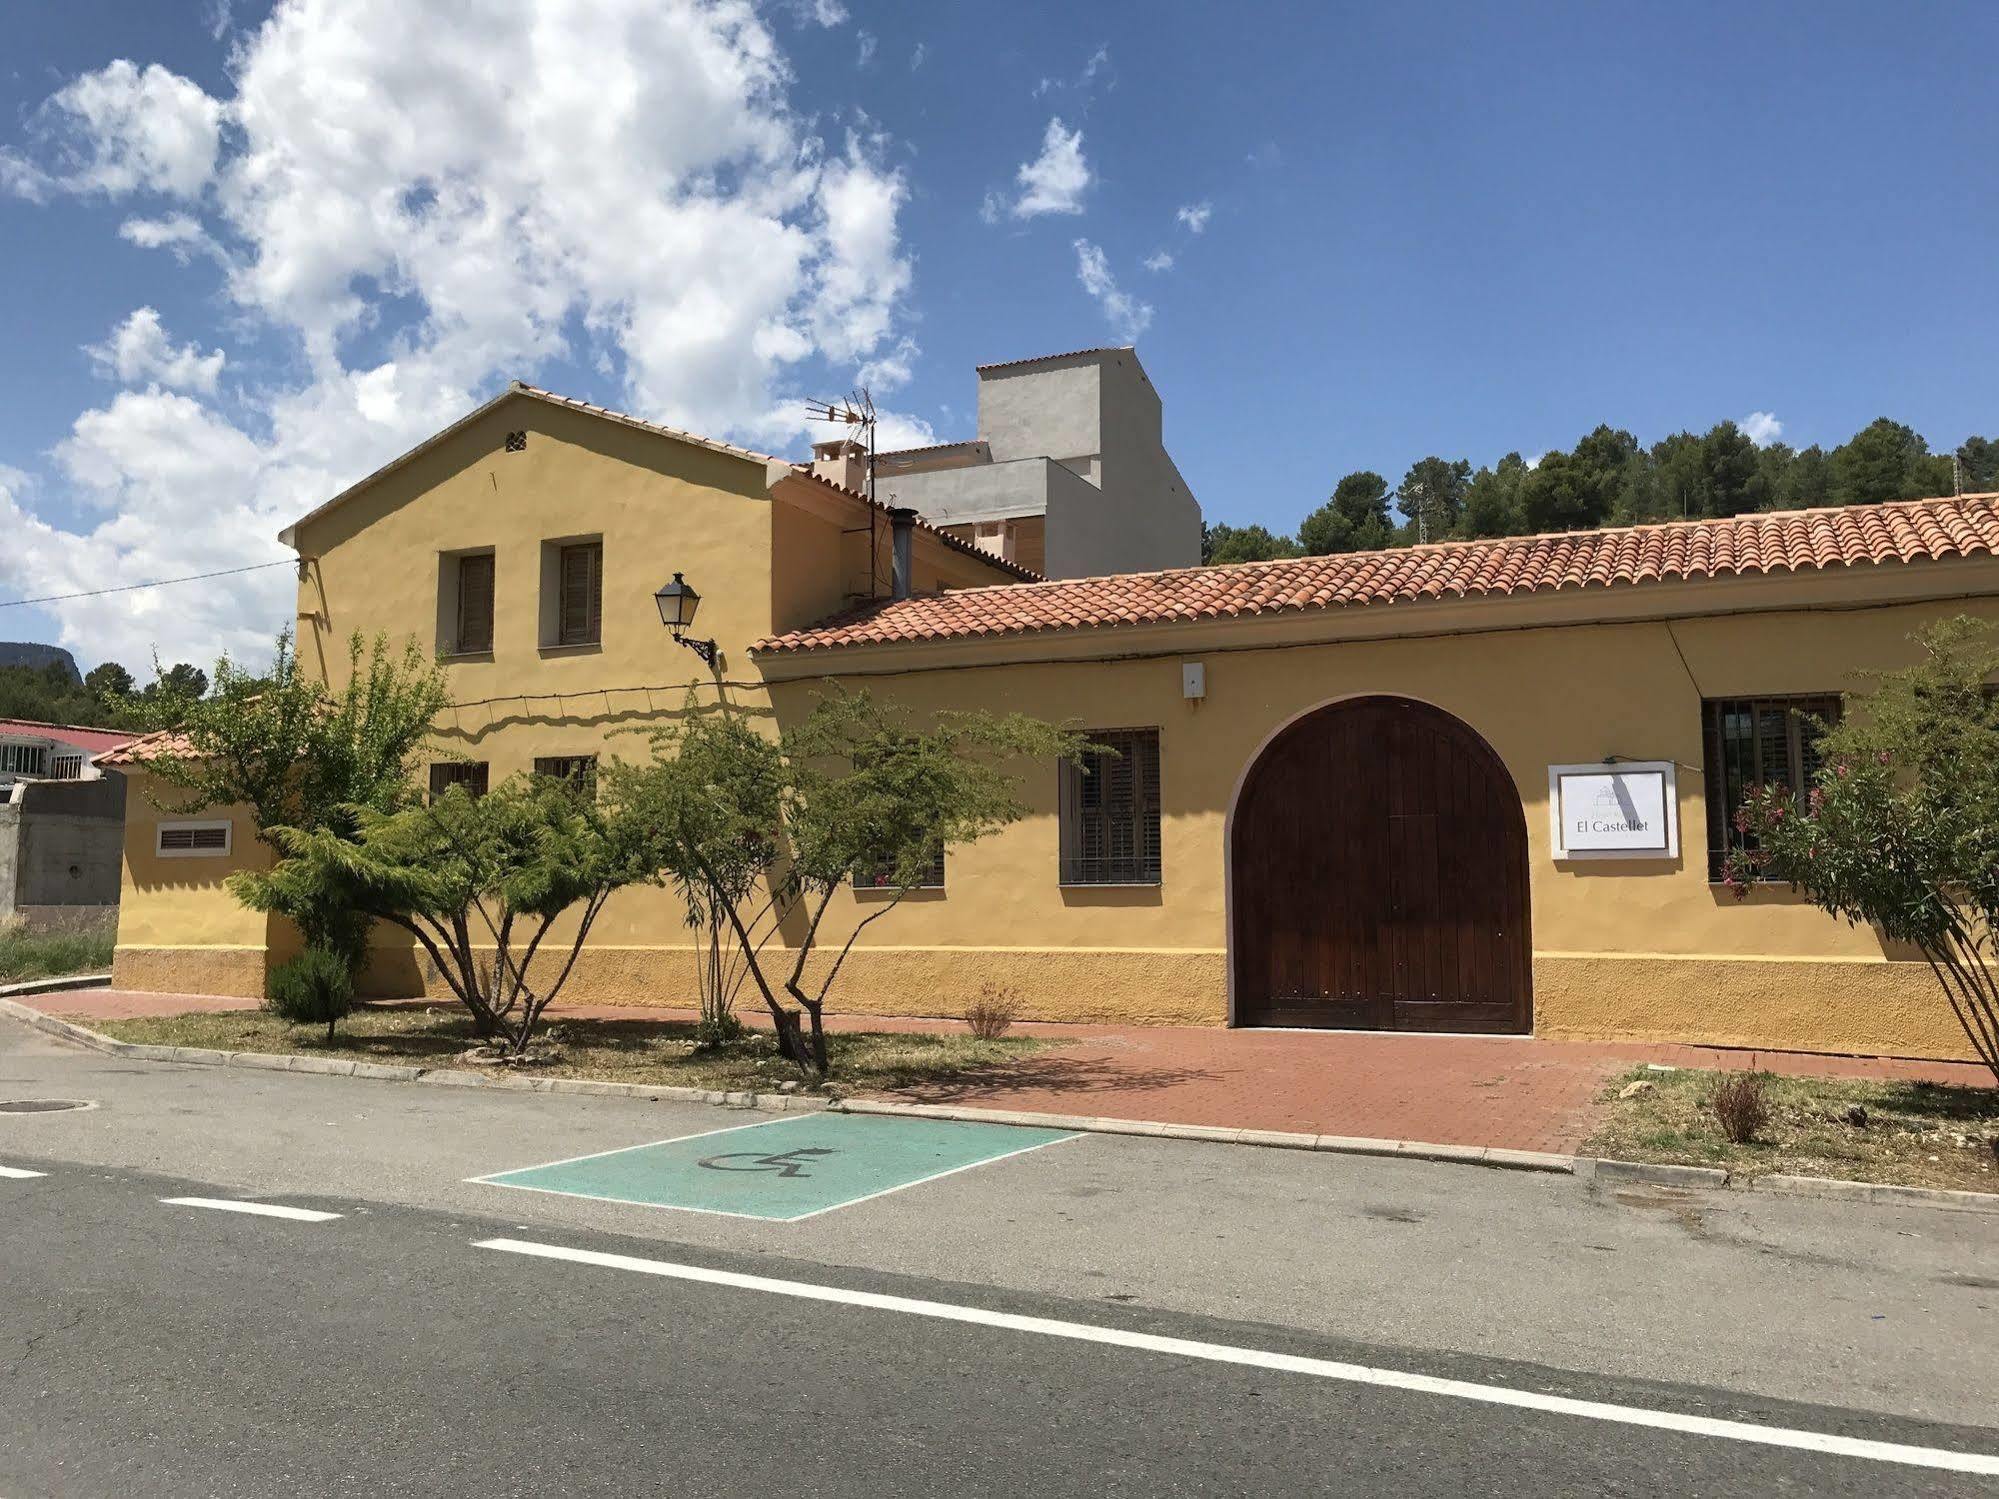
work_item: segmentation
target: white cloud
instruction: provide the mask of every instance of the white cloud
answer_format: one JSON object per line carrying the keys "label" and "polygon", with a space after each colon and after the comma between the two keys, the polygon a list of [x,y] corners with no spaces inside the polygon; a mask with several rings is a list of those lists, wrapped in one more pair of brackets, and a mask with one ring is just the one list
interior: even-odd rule
{"label": "white cloud", "polygon": [[1078,258],[1078,277],[1085,290],[1098,302],[1117,337],[1127,343],[1134,343],[1149,327],[1153,314],[1151,306],[1119,290],[1102,250],[1081,237],[1072,243]]}
{"label": "white cloud", "polygon": [[1023,189],[1010,210],[1015,218],[1029,218],[1046,214],[1075,214],[1083,211],[1082,196],[1092,182],[1092,174],[1082,151],[1082,132],[1066,130],[1060,117],[1052,117],[1046,129],[1040,154],[1017,169],[1016,179]]}
{"label": "white cloud", "polygon": [[1780,439],[1784,424],[1772,413],[1760,410],[1751,412],[1738,423],[1740,430],[1758,447],[1766,446]]}
{"label": "white cloud", "polygon": [[190,214],[176,213],[157,218],[134,217],[120,224],[119,237],[141,248],[162,248],[168,250],[179,264],[186,265],[197,252],[226,262],[226,254],[197,219]]}
{"label": "white cloud", "polygon": [[1546,454],[1546,450],[1523,457],[1523,462],[1526,469],[1531,470],[1537,469]]}
{"label": "white cloud", "polygon": [[105,343],[85,349],[100,373],[126,384],[148,383],[214,394],[227,355],[220,349],[204,355],[193,342],[175,347],[166,335],[159,312],[150,307],[139,307],[114,329]]}
{"label": "white cloud", "polygon": [[35,158],[0,150],[0,183],[25,197],[42,198],[53,192],[101,192],[114,197],[144,191],[185,198],[196,197],[211,179],[219,149],[223,106],[193,82],[155,63],[142,68],[122,59],[76,79],[55,94],[38,110],[30,129],[37,149]]}
{"label": "white cloud", "polygon": [[[49,498],[7,486],[0,531],[29,544],[0,548],[0,581],[10,593],[53,593],[282,558],[275,532],[359,477],[463,414],[502,382],[557,357],[617,372],[623,391],[602,393],[642,415],[717,436],[788,446],[806,431],[796,394],[822,383],[821,365],[891,368],[913,271],[899,234],[908,185],[877,134],[826,143],[790,105],[791,69],[757,10],[743,0],[568,0],[474,8],[441,0],[282,0],[263,24],[238,36],[227,87],[215,99],[161,69],[116,65],[64,89],[44,110],[18,163],[44,192],[162,191],[185,199],[170,215],[128,219],[119,232],[131,243],[224,260],[232,328],[297,351],[297,360],[232,360],[231,405],[208,399],[212,354],[129,323],[101,349],[105,369],[149,384],[80,415],[57,453]],[[222,646],[256,655],[290,614],[291,578],[280,568],[215,587],[178,588],[56,607],[62,639],[94,656],[204,660]],[[802,19],[832,26],[845,12],[821,0]],[[75,507],[84,523],[51,523]]]}
{"label": "white cloud", "polygon": [[878,49],[878,39],[874,34],[862,29],[858,34],[857,67],[866,68],[872,64]]}
{"label": "white cloud", "polygon": [[913,362],[920,354],[920,348],[911,338],[903,337],[891,351],[878,355],[861,366],[857,375],[858,383],[869,389],[878,396],[907,386],[913,378]]}
{"label": "white cloud", "polygon": [[1212,214],[1212,204],[1206,200],[1195,204],[1185,205],[1178,209],[1175,216],[1177,221],[1186,227],[1189,233],[1196,235],[1203,233]]}
{"label": "white cloud", "polygon": [[1142,262],[1144,269],[1157,273],[1172,269],[1175,263],[1174,255],[1161,248]]}
{"label": "white cloud", "polygon": [[1079,82],[1083,85],[1087,85],[1094,80],[1101,70],[1109,65],[1108,45],[1100,45],[1087,62],[1082,72]]}
{"label": "white cloud", "polygon": [[911,71],[919,70],[924,64],[927,53],[927,44],[919,40],[911,54],[908,66]]}
{"label": "white cloud", "polygon": [[838,27],[848,19],[848,12],[841,0],[790,0],[785,8],[791,12],[797,25],[814,24],[827,28]]}

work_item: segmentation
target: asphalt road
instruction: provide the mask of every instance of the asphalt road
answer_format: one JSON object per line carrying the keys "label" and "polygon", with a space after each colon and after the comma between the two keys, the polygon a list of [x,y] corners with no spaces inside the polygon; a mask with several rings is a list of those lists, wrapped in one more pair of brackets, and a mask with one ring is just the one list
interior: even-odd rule
{"label": "asphalt road", "polygon": [[[75,1114],[0,1116],[0,1166],[46,1175],[0,1178],[0,1495],[796,1493],[805,1494],[1949,1494],[1999,1491],[1999,1479],[1633,1424],[1689,1416],[1956,1452],[1994,1453],[1998,1217],[1591,1187],[1488,1170],[1092,1136],[791,1225],[760,1223],[509,1192],[465,1177],[730,1123],[715,1110],[126,1063],[66,1049],[0,1021],[0,1098],[73,1096],[99,1105]],[[1621,1408],[1607,1421],[1422,1386],[1422,1377]],[[182,1196],[253,1199],[341,1215],[308,1223],[163,1203]],[[498,1238],[629,1260],[594,1264],[481,1247]],[[1382,1388],[1299,1358],[1418,1377]]]}

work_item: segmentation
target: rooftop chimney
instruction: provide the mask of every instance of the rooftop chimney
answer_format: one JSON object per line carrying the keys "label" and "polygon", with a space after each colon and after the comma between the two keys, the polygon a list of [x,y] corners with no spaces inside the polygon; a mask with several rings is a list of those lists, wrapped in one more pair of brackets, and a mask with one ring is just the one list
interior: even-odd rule
{"label": "rooftop chimney", "polygon": [[866,492],[866,451],[856,440],[841,438],[813,444],[812,475],[857,492]]}
{"label": "rooftop chimney", "polygon": [[904,507],[890,507],[887,511],[891,529],[893,578],[892,599],[900,600],[908,598],[912,590],[911,572],[913,533],[918,513],[913,509]]}

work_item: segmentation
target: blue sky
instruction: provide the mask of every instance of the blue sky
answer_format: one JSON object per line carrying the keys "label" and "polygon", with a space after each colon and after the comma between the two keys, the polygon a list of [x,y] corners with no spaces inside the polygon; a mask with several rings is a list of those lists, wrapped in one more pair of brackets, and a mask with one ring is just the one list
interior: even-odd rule
{"label": "blue sky", "polygon": [[[1995,379],[1999,6],[980,5],[814,0],[712,9],[624,0],[493,6],[476,21],[446,2],[66,4],[12,7],[0,90],[0,598],[64,591],[277,558],[276,527],[517,375],[608,404],[791,452],[805,440],[796,401],[870,377],[903,435],[970,433],[976,363],[1118,340],[1131,331],[1166,404],[1168,442],[1210,519],[1288,529],[1350,469],[1566,446],[1601,420],[1650,439],[1768,412],[1791,443],[1836,442],[1883,413],[1946,445],[1999,428]],[[279,569],[228,584],[0,613],[0,637],[60,639],[88,660],[257,650],[290,611]]]}

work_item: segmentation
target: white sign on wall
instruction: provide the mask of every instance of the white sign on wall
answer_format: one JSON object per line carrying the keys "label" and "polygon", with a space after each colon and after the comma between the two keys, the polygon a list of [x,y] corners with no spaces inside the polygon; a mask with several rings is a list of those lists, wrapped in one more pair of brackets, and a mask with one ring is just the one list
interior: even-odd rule
{"label": "white sign on wall", "polygon": [[1677,858],[1679,850],[1675,764],[1665,761],[1550,766],[1549,771],[1551,839],[1554,859]]}

